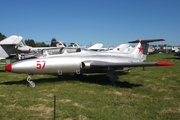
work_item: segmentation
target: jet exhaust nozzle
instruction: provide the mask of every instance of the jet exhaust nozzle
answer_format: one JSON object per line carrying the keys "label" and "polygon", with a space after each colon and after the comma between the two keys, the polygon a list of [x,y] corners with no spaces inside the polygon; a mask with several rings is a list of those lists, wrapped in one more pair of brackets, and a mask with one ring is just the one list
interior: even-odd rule
{"label": "jet exhaust nozzle", "polygon": [[81,69],[86,69],[90,68],[91,64],[91,61],[86,61],[88,62],[81,62]]}

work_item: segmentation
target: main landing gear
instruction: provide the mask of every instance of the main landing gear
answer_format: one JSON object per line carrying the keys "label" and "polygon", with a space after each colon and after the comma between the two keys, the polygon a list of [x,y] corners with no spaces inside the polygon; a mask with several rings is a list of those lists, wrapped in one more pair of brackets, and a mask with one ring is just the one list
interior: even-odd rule
{"label": "main landing gear", "polygon": [[113,83],[117,81],[118,80],[118,76],[113,74],[113,71],[108,71],[106,75],[107,75],[109,81]]}
{"label": "main landing gear", "polygon": [[34,82],[30,80],[31,78],[30,74],[28,74],[27,78],[27,82],[28,82],[30,87],[35,87],[35,82]]}

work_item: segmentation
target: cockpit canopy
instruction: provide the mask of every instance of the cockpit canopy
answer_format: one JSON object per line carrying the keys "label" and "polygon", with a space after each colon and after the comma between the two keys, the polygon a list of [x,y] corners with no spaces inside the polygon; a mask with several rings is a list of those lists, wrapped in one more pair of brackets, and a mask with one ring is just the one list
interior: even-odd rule
{"label": "cockpit canopy", "polygon": [[48,49],[44,49],[43,48],[42,53],[43,57],[45,55],[55,55],[67,53],[72,53],[81,52],[81,49],[79,48],[70,48],[64,47],[62,48],[58,48]]}

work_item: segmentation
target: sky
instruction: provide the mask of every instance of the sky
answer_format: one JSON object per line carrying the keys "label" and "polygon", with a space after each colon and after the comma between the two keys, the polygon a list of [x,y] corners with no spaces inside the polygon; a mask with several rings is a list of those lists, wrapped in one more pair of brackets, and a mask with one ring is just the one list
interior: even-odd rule
{"label": "sky", "polygon": [[97,43],[101,43],[105,46],[116,46],[123,43],[127,43],[129,41],[140,39],[148,39],[163,38],[167,41],[162,42],[158,42],[157,44],[180,45],[180,0],[0,0],[0,32],[8,37],[8,36],[13,35],[19,35],[23,37],[23,40],[32,39],[36,42],[44,42],[49,45],[53,37],[58,41],[61,41],[66,43],[71,42],[75,42],[79,44],[84,46]]}

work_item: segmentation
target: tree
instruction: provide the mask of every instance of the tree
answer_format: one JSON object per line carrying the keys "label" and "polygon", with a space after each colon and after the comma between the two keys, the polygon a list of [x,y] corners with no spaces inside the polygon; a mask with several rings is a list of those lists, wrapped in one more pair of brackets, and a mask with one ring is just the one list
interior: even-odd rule
{"label": "tree", "polygon": [[6,36],[4,34],[0,33],[0,40],[2,40],[6,38]]}
{"label": "tree", "polygon": [[48,46],[46,45],[45,42],[41,42],[41,46],[44,47]]}
{"label": "tree", "polygon": [[55,38],[52,38],[51,42],[51,46],[54,47],[55,47],[57,42]]}
{"label": "tree", "polygon": [[36,46],[34,40],[32,39],[27,39],[29,40],[25,40],[26,45],[33,47],[35,47]]}
{"label": "tree", "polygon": [[45,42],[36,42],[36,47],[49,47],[49,45],[46,45]]}

